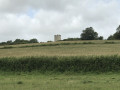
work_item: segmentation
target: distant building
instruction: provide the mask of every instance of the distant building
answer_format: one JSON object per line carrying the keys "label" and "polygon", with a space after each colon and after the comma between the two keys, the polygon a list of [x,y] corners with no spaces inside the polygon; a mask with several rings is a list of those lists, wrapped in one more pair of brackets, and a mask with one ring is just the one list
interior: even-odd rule
{"label": "distant building", "polygon": [[54,35],[54,40],[55,42],[61,40],[61,35]]}

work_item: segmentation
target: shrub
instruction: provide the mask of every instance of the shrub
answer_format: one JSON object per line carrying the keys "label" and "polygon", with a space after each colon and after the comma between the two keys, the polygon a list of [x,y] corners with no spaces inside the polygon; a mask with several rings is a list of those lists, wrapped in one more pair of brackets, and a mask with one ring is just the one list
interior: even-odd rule
{"label": "shrub", "polygon": [[115,42],[107,42],[106,40],[105,44],[115,44]]}

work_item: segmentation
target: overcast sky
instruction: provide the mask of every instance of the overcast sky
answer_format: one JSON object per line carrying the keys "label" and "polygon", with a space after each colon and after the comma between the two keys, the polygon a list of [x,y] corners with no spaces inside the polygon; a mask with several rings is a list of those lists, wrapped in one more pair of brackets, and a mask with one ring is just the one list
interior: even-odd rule
{"label": "overcast sky", "polygon": [[103,36],[106,38],[110,35],[116,32],[116,28],[120,25],[120,0],[0,0],[0,42],[10,40],[14,40],[18,38],[23,39],[29,39],[36,38],[41,42],[50,40],[54,41],[54,38],[53,38],[55,34],[60,34],[62,35],[62,39],[72,37],[80,37],[81,32],[87,27],[93,27],[95,31],[99,32],[99,36]]}

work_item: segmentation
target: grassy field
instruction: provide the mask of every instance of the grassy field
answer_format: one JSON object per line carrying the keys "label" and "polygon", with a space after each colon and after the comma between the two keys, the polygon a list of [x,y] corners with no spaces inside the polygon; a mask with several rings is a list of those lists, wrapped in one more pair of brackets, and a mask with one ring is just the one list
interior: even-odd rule
{"label": "grassy field", "polygon": [[[93,56],[98,55],[98,56],[101,55],[120,55],[120,41],[75,41],[77,42],[73,41],[75,42],[60,42],[52,43],[36,44],[20,45],[14,45],[10,46],[13,48],[3,48],[4,47],[6,46],[2,46],[0,47],[4,49],[0,49],[0,57],[9,57],[14,56],[14,57],[31,56],[86,56],[95,55]],[[8,47],[10,47],[9,45]],[[64,44],[61,44],[62,43]],[[55,45],[56,44],[58,45]],[[47,46],[44,46],[45,45]],[[54,45],[56,46],[53,46]]]}
{"label": "grassy field", "polygon": [[77,74],[71,75],[63,74],[59,75],[55,74],[51,75],[44,74],[35,73],[37,74],[23,74],[17,75],[15,74],[9,75],[3,74],[5,75],[0,75],[0,90],[119,90],[120,88],[120,74],[98,74],[100,75],[94,74],[85,74],[87,75]]}
{"label": "grassy field", "polygon": [[[2,58],[5,57],[13,57],[22,58],[22,57],[26,56],[30,57],[32,56],[36,57],[46,56],[51,57],[55,56],[59,58],[59,57],[63,56],[67,57],[71,56],[75,56],[76,58],[82,56],[86,57],[95,56],[102,56],[100,55],[107,56],[116,55],[120,56],[120,41],[102,41],[96,40],[98,41],[74,41],[70,42],[70,41],[63,42],[58,42],[31,44],[14,45],[4,46],[0,46],[0,69],[4,69],[0,73],[0,90],[108,90],[120,90],[120,73],[118,72],[109,72],[105,73],[101,72],[98,74],[90,72],[88,73],[82,73],[66,72],[62,73],[58,72],[52,72],[50,75],[50,72],[45,73],[37,72],[39,71],[33,72],[17,72],[13,70],[13,72],[11,72],[12,69],[18,67],[16,68],[22,67],[24,70],[23,66],[28,67],[28,69],[31,68],[31,63],[34,60],[31,60],[31,62],[27,61],[23,58],[23,61],[19,60],[15,61],[10,61],[14,59],[10,58]],[[100,66],[104,69],[102,69],[103,71],[106,66],[106,70],[110,71],[111,70],[119,71],[120,69],[119,68],[120,66],[118,61],[120,60],[119,58],[115,60],[112,57],[110,62],[109,61],[105,61],[106,57],[104,57],[104,59],[101,63],[101,61],[98,57],[94,58],[99,61],[95,62],[94,60],[89,62],[88,57],[87,61],[82,60],[83,64],[82,67],[83,69],[85,65],[85,70],[101,70]],[[72,63],[76,63],[77,62],[67,60],[66,62],[57,62],[57,61],[54,63],[64,63],[59,65],[54,65],[59,68],[65,66],[63,67],[67,67],[66,65],[67,65],[71,68],[76,67],[76,64],[72,66],[70,66]],[[46,70],[46,66],[43,65],[49,65],[49,67],[51,67],[47,62],[47,64],[43,61],[44,64],[41,64],[44,68],[41,69]],[[8,71],[4,71],[5,67],[4,66],[8,67]],[[94,65],[97,67],[98,65],[98,69],[96,67],[95,69],[91,66],[95,66]],[[33,66],[34,67],[34,63],[38,62],[36,61],[32,64]],[[78,66],[82,63],[77,63]],[[39,64],[38,66],[34,68],[38,68],[37,67],[39,68]],[[20,61],[21,65],[18,65]],[[109,65],[106,63],[111,63]],[[112,60],[113,61],[115,62],[113,64]],[[94,64],[90,64],[88,63],[93,63]],[[91,68],[89,69],[89,65]],[[69,69],[69,67],[68,66],[68,71]],[[105,63],[105,65],[102,64]]]}

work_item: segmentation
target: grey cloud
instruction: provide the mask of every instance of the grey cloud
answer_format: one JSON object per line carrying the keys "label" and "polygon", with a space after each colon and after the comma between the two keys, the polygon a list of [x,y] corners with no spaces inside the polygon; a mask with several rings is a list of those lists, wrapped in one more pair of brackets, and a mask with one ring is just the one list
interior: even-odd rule
{"label": "grey cloud", "polygon": [[[106,37],[115,32],[115,30],[119,24],[120,22],[119,16],[120,16],[119,2],[116,0],[89,0],[0,0],[0,37],[4,40],[6,40],[20,38],[28,39],[33,38],[37,38],[41,41],[53,40],[53,35],[56,34],[62,34],[63,39],[64,38],[71,37],[79,37],[82,30],[87,27],[92,26],[100,35],[104,35],[104,37]],[[29,16],[27,12],[31,9],[35,11],[33,17]]]}
{"label": "grey cloud", "polygon": [[37,10],[41,9],[52,10],[62,10],[66,9],[67,5],[70,5],[76,3],[77,0],[0,0],[0,12],[2,12],[9,13],[7,12],[12,13],[16,13],[21,12],[19,13],[27,11],[29,9],[33,9]]}

